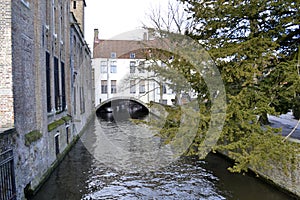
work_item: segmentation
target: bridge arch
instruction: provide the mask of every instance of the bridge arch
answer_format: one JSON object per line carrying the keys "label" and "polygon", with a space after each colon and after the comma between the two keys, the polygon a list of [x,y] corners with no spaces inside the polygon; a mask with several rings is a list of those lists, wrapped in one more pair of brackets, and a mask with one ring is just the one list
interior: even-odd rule
{"label": "bridge arch", "polygon": [[97,106],[96,107],[96,113],[100,113],[111,112],[120,111],[126,109],[129,113],[133,113],[138,111],[140,112],[147,113],[148,115],[149,112],[148,105],[146,104],[142,101],[133,97],[130,97],[122,96],[120,97],[113,97],[106,100],[102,102]]}

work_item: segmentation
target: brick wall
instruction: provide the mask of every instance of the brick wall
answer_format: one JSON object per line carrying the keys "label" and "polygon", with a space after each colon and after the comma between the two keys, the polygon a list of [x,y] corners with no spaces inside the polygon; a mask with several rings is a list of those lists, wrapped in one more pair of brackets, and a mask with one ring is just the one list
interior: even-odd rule
{"label": "brick wall", "polygon": [[[70,40],[70,0],[55,1],[55,12],[53,12],[52,1],[41,0],[37,1],[27,0],[2,0],[0,6],[0,90],[0,129],[13,127],[16,132],[13,142],[17,193],[18,199],[24,199],[24,188],[29,185],[34,189],[38,186],[47,171],[51,169],[67,148],[86,124],[93,111],[91,83],[91,61],[90,52],[85,44],[83,33],[78,24],[74,22],[77,32],[71,35],[77,37],[76,47],[72,60],[77,60],[77,66],[71,65],[70,60],[70,48],[74,47]],[[48,131],[48,125],[72,114],[74,96],[72,83],[77,85],[83,91],[82,98],[77,100],[77,118],[76,126],[71,120],[59,125],[52,131]],[[26,135],[35,131],[40,132],[42,136],[28,145],[25,145]],[[59,105],[57,110],[55,98],[59,97],[62,103],[63,89],[64,85],[67,106]],[[50,81],[47,83],[46,58],[46,51],[50,58]],[[47,112],[47,91],[50,87],[51,96],[51,112]],[[59,65],[59,75],[55,77],[54,62],[57,58]],[[71,80],[75,67],[78,71],[78,76],[75,82]],[[59,154],[56,154],[56,140],[58,136]],[[80,113],[80,107],[83,103],[85,109]],[[59,96],[54,92],[60,91]],[[58,77],[60,81],[54,81]],[[77,5],[80,7],[80,0]]]}
{"label": "brick wall", "polygon": [[[78,23],[82,32],[83,34],[84,32],[84,8],[86,4],[85,5],[85,0],[76,0],[78,1],[74,0],[76,1],[71,1],[71,11],[75,16]],[[74,2],[75,2],[76,6],[74,8]]]}
{"label": "brick wall", "polygon": [[0,77],[0,128],[8,128],[14,126],[14,120],[13,95],[12,72],[12,61],[11,26],[12,26],[11,21],[11,0],[2,0],[0,6],[0,14],[1,18],[0,23]]}
{"label": "brick wall", "polygon": [[13,1],[12,18],[12,51],[13,53],[12,58],[13,78],[13,82],[15,118],[15,126],[18,132],[22,135],[36,129],[36,115],[35,117],[36,110],[35,85],[36,81],[35,60],[35,49],[34,14],[35,16],[33,4],[25,4],[26,1],[17,0],[19,1]]}

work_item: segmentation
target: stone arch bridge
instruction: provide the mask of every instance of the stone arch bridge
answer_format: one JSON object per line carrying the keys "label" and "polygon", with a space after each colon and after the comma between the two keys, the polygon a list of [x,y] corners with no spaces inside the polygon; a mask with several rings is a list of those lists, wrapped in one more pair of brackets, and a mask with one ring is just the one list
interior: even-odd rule
{"label": "stone arch bridge", "polygon": [[127,110],[130,114],[136,112],[149,113],[148,105],[142,101],[133,97],[119,96],[120,97],[116,97],[110,98],[102,102],[98,105],[96,107],[96,113],[107,113],[116,112],[124,110]]}

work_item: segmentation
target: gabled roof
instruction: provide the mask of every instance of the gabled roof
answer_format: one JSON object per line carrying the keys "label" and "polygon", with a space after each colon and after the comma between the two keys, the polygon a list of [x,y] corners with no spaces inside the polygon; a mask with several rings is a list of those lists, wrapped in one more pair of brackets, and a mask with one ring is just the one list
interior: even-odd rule
{"label": "gabled roof", "polygon": [[93,53],[93,57],[96,58],[111,58],[111,53],[116,53],[116,57],[119,58],[130,58],[130,56],[131,52],[136,54],[136,58],[145,58],[145,54],[143,53],[145,49],[145,41],[127,40],[99,40],[96,42],[98,42],[97,46],[94,48]]}
{"label": "gabled roof", "polygon": [[93,50],[93,58],[111,58],[111,53],[116,53],[116,58],[118,58],[129,59],[131,53],[135,53],[135,58],[140,59],[145,59],[149,53],[150,52],[149,50],[153,48],[159,48],[159,49],[163,46],[165,46],[164,50],[165,48],[166,50],[166,42],[164,45],[160,42],[163,40],[140,40],[142,41],[134,40],[97,40],[95,46]]}

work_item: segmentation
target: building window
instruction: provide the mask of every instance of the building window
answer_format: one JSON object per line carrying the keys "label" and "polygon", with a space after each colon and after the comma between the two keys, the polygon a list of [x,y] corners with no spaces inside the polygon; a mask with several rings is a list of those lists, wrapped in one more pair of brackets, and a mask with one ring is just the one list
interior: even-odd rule
{"label": "building window", "polygon": [[139,86],[139,93],[145,93],[145,81],[143,80],[141,80]]}
{"label": "building window", "polygon": [[145,72],[145,68],[144,70],[145,66],[145,62],[144,61],[140,61],[139,64],[139,73],[144,73]]}
{"label": "building window", "polygon": [[74,113],[76,116],[77,108],[77,88],[75,88],[74,91],[74,103],[73,108],[74,106],[73,110],[74,108]]}
{"label": "building window", "polygon": [[115,61],[111,61],[110,69],[110,73],[117,73],[117,62]]}
{"label": "building window", "polygon": [[55,107],[56,111],[62,110],[61,109],[61,105],[60,94],[59,77],[59,65],[58,58],[54,57],[54,86],[55,102]]}
{"label": "building window", "polygon": [[69,135],[70,137],[69,130],[69,124],[67,124],[66,127],[66,141],[68,145],[69,143]]}
{"label": "building window", "polygon": [[61,88],[62,92],[61,90],[62,102],[62,110],[64,111],[66,108],[66,101],[65,86],[65,66],[63,62],[61,62]]}
{"label": "building window", "polygon": [[165,84],[162,85],[163,94],[166,94],[167,92],[167,88]]}
{"label": "building window", "polygon": [[58,11],[56,5],[54,5],[53,10],[54,15],[53,20],[53,26],[54,28],[53,33],[55,40],[57,37],[58,32],[59,34],[58,30],[59,26],[58,28],[59,22],[59,18]]}
{"label": "building window", "polygon": [[76,9],[76,1],[73,1],[73,9]]}
{"label": "building window", "polygon": [[51,17],[51,10],[50,1],[48,0],[46,0],[46,23],[48,27],[49,30],[50,21]]}
{"label": "building window", "polygon": [[136,92],[136,87],[135,80],[130,80],[130,92],[131,94],[135,94]]}
{"label": "building window", "polygon": [[130,73],[135,73],[136,66],[136,62],[134,61],[130,61]]}
{"label": "building window", "polygon": [[47,99],[47,112],[50,113],[52,109],[51,102],[51,77],[50,60],[50,55],[47,51],[46,54],[46,83]]}
{"label": "building window", "polygon": [[111,80],[111,94],[113,94],[117,93],[117,84],[116,86],[117,82],[116,80]]}
{"label": "building window", "polygon": [[82,87],[80,87],[80,108],[81,114],[85,112],[85,101],[84,88]]}
{"label": "building window", "polygon": [[113,58],[113,59],[117,57],[116,53],[115,52],[111,52],[111,58]]}
{"label": "building window", "polygon": [[135,57],[135,53],[130,53],[130,59],[134,59]]}
{"label": "building window", "polygon": [[64,32],[65,28],[65,22],[64,18],[65,14],[64,11],[65,11],[62,5],[61,4],[60,15],[60,21],[61,19],[60,23],[60,27],[61,25],[60,30],[60,34],[61,38],[60,39],[60,43],[63,44],[64,42],[65,34],[65,30]]}
{"label": "building window", "polygon": [[57,134],[55,136],[55,152],[57,156],[60,152],[59,143],[59,134],[60,136],[59,131],[57,131]]}
{"label": "building window", "polygon": [[101,93],[103,94],[107,94],[107,88],[108,88],[107,84],[107,80],[101,80]]}
{"label": "building window", "polygon": [[92,85],[93,91],[95,88],[95,71],[96,70],[92,69]]}
{"label": "building window", "polygon": [[105,61],[101,61],[100,68],[101,73],[107,73],[107,62]]}

